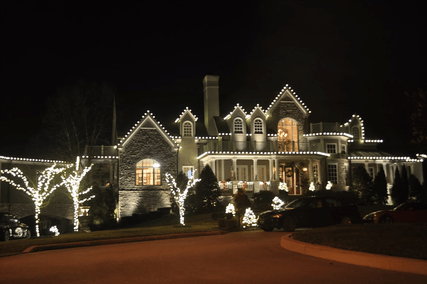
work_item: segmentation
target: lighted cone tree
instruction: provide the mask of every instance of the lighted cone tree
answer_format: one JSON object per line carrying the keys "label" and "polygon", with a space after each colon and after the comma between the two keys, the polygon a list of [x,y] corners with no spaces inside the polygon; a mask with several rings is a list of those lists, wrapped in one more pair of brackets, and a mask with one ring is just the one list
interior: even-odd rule
{"label": "lighted cone tree", "polygon": [[229,203],[226,208],[226,212],[224,213],[229,214],[230,212],[233,216],[234,217],[236,213],[235,210],[235,206],[231,203]]}
{"label": "lighted cone tree", "polygon": [[254,213],[251,208],[247,208],[244,215],[242,222],[243,228],[256,226],[256,217]]}
{"label": "lighted cone tree", "polygon": [[178,206],[179,213],[180,219],[180,225],[185,226],[184,218],[185,210],[184,206],[185,200],[187,196],[188,190],[193,187],[195,183],[199,181],[199,179],[194,180],[194,177],[190,178],[187,182],[186,187],[184,190],[178,187],[172,175],[168,173],[166,173],[166,181],[172,193],[174,199]]}
{"label": "lighted cone tree", "polygon": [[[23,191],[31,197],[33,202],[35,206],[35,224],[36,236],[40,238],[39,225],[39,220],[40,210],[46,198],[50,196],[56,189],[62,185],[62,183],[54,184],[54,178],[66,169],[66,167],[57,168],[55,164],[50,167],[45,169],[38,177],[36,186],[32,187],[29,183],[29,180],[19,168],[15,168],[2,170],[0,172],[1,173],[0,180],[8,183],[12,185],[18,189]],[[13,177],[20,178],[23,184],[18,183],[2,175],[7,174]]]}
{"label": "lighted cone tree", "polygon": [[91,170],[92,166],[86,167],[81,171],[78,170],[78,164],[76,164],[76,169],[71,172],[67,177],[61,176],[63,181],[62,183],[67,189],[70,194],[73,201],[74,209],[73,219],[74,231],[78,233],[79,227],[79,221],[78,219],[79,205],[95,197],[95,195],[90,196],[86,198],[81,199],[81,197],[89,193],[92,189],[92,186],[83,191],[80,191],[80,185],[82,180],[89,171]]}
{"label": "lighted cone tree", "polygon": [[286,183],[287,182],[280,182],[279,186],[279,190],[283,190],[287,192],[288,192],[288,187]]}

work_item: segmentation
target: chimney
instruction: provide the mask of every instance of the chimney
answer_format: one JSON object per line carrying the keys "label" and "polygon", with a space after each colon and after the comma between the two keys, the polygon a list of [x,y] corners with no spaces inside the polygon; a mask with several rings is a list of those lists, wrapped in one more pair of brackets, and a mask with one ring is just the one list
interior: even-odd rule
{"label": "chimney", "polygon": [[215,116],[219,116],[219,87],[218,83],[219,79],[219,76],[211,75],[206,75],[203,80],[204,92],[204,121],[207,131],[210,136],[218,136],[218,131],[214,119]]}

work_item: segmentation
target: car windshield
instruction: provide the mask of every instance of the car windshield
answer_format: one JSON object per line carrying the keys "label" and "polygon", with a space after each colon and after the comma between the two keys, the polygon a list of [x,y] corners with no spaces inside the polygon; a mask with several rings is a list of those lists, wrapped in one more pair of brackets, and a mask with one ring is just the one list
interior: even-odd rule
{"label": "car windshield", "polygon": [[285,209],[291,209],[298,208],[304,206],[304,205],[306,202],[306,200],[304,199],[297,199],[291,202],[287,205],[286,204]]}
{"label": "car windshield", "polygon": [[414,204],[411,203],[403,203],[399,205],[394,208],[393,211],[397,211],[406,210]]}

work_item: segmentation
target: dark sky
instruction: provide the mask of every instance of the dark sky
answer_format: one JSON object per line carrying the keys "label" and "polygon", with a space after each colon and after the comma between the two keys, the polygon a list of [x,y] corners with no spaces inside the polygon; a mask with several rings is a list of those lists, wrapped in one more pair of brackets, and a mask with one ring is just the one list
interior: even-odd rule
{"label": "dark sky", "polygon": [[[55,96],[58,88],[81,81],[107,81],[117,89],[117,111],[121,114],[119,124],[121,133],[125,132],[149,109],[162,122],[174,120],[187,105],[202,120],[202,79],[207,74],[220,75],[221,113],[225,116],[238,102],[249,112],[257,103],[266,108],[285,84],[289,84],[312,111],[310,122],[346,122],[355,112],[365,120],[367,138],[382,138],[387,142],[398,145],[408,133],[404,91],[413,92],[419,87],[425,88],[427,80],[426,39],[426,17],[420,1],[409,1],[393,4],[388,1],[347,1],[141,1],[137,3],[87,4],[65,1],[47,3],[43,1],[9,1],[14,3],[1,4],[1,74],[2,90],[0,112],[1,125],[0,156],[29,156],[21,150],[40,131],[41,119],[46,113],[46,97]],[[38,158],[37,152],[30,155]]]}

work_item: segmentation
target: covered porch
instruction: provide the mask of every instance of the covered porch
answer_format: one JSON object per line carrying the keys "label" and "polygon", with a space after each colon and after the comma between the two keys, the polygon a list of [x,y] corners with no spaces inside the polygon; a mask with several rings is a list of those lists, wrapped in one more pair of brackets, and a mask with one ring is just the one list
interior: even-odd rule
{"label": "covered porch", "polygon": [[200,169],[209,164],[217,178],[224,195],[228,195],[235,194],[239,188],[245,189],[248,194],[257,193],[265,189],[277,194],[281,183],[286,183],[289,195],[301,195],[308,189],[312,181],[315,185],[322,183],[323,169],[324,161],[329,154],[318,152],[234,152],[208,151],[198,157]]}

